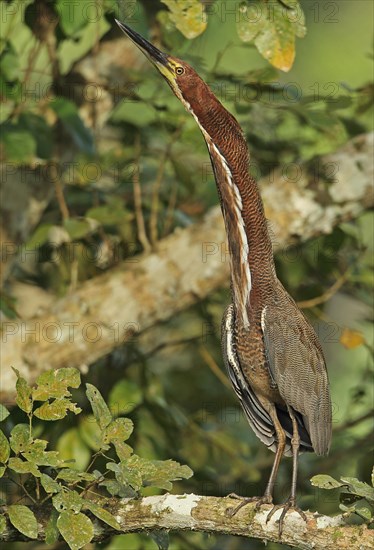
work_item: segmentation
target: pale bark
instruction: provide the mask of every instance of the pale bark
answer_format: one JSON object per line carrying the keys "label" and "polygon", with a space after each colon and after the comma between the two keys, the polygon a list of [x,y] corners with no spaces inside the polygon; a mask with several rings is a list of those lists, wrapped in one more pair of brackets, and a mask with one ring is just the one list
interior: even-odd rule
{"label": "pale bark", "polygon": [[[48,308],[40,311],[31,318],[4,321],[2,329],[1,380],[0,386],[4,402],[11,399],[15,385],[15,376],[10,366],[17,368],[28,380],[32,380],[44,370],[66,366],[83,368],[125,342],[133,333],[142,331],[192,305],[229,281],[229,269],[225,233],[220,208],[210,209],[201,222],[186,229],[177,229],[173,234],[159,242],[157,253],[134,257],[99,277],[85,282],[76,290],[57,300],[52,297]],[[372,157],[373,133],[357,137],[335,153],[319,159],[318,173],[325,167],[330,174],[334,174],[333,184],[314,177],[304,165],[300,165],[297,180],[286,178],[280,169],[274,173],[271,181],[259,181],[267,215],[271,220],[271,231],[274,236],[274,249],[278,252],[293,243],[302,241],[320,234],[328,234],[340,221],[354,218],[374,204],[372,182]]]}
{"label": "pale bark", "polygon": [[[290,511],[285,517],[282,536],[278,533],[278,521],[281,511],[277,511],[268,523],[265,522],[271,506],[264,506],[256,512],[253,504],[249,504],[232,517],[227,514],[228,509],[238,502],[229,498],[207,497],[192,494],[176,495],[167,495],[147,497],[137,500],[111,500],[107,508],[121,525],[122,531],[115,531],[105,524],[93,518],[94,528],[94,541],[102,541],[115,534],[150,531],[164,529],[171,531],[200,531],[218,534],[238,535],[243,537],[276,542],[304,550],[369,550],[374,548],[373,532],[365,526],[349,526],[344,524],[341,515],[333,518],[315,513],[306,512],[307,522],[302,519],[296,511]],[[46,524],[52,508],[44,505],[44,507],[31,507],[38,520],[38,540],[44,541]],[[20,540],[28,540],[8,523],[6,529],[0,537],[1,542]]]}

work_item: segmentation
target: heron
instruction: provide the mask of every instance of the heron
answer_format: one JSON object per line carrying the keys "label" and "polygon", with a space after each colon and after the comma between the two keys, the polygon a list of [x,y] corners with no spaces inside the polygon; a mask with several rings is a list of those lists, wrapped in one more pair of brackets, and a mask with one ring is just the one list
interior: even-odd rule
{"label": "heron", "polygon": [[[250,502],[255,502],[256,509],[265,504],[273,505],[267,516],[268,522],[277,509],[282,509],[279,519],[279,534],[281,535],[286,514],[290,510],[296,510],[306,522],[306,515],[296,504],[298,457],[301,452],[313,452],[319,455],[327,455],[331,441],[332,412],[328,375],[322,348],[314,329],[277,277],[271,241],[261,196],[256,182],[249,172],[249,152],[244,134],[237,120],[220,102],[209,87],[191,66],[182,60],[163,52],[128,26],[116,20],[119,27],[147,57],[167,82],[172,91],[196,121],[206,142],[218,191],[228,242],[232,301],[223,314],[221,335],[223,359],[234,390],[240,402],[250,426],[256,435],[275,455],[274,460],[264,494],[259,497],[242,497],[233,493],[228,496],[240,500],[238,506],[229,508],[229,514],[233,515]],[[292,478],[289,498],[282,504],[273,504],[273,493],[282,456],[292,456]]]}

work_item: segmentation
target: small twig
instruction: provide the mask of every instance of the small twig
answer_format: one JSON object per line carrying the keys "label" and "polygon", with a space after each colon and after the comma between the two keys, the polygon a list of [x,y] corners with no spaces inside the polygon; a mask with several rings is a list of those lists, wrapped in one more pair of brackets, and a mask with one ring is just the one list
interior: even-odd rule
{"label": "small twig", "polygon": [[56,197],[58,203],[62,218],[64,221],[68,219],[69,219],[70,216],[67,204],[65,200],[64,194],[63,191],[62,184],[59,178],[54,178],[54,185]]}
{"label": "small twig", "polygon": [[135,137],[134,147],[135,155],[135,166],[133,176],[133,191],[135,211],[135,215],[137,224],[138,236],[140,242],[145,252],[149,252],[151,250],[151,246],[147,237],[145,227],[144,219],[142,209],[142,199],[140,182],[139,171],[139,164],[141,145],[140,140],[140,136],[139,131]]}
{"label": "small twig", "polygon": [[334,429],[334,433],[340,432],[355,426],[368,419],[373,418],[373,413],[371,409],[370,411],[354,419],[350,420]]}
{"label": "small twig", "polygon": [[335,282],[332,286],[321,295],[317,297],[310,299],[302,301],[297,302],[298,306],[303,309],[310,308],[320,305],[328,301],[342,286],[346,281],[351,270],[349,267]]}

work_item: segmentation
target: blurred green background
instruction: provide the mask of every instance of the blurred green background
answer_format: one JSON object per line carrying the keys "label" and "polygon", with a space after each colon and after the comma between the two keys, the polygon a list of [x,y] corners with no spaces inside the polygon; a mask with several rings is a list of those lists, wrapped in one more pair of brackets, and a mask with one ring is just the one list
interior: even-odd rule
{"label": "blurred green background", "polygon": [[[1,161],[37,170],[53,161],[62,176],[36,190],[26,181],[7,207],[14,222],[4,224],[13,243],[37,247],[43,252],[25,263],[15,256],[7,266],[1,304],[5,320],[21,315],[22,305],[17,298],[16,283],[28,284],[32,294],[37,286],[59,297],[145,248],[138,235],[133,194],[134,166],[139,166],[142,195],[142,211],[151,247],[176,228],[191,225],[219,200],[212,177],[202,184],[201,168],[208,160],[205,144],[195,123],[156,72],[116,28],[113,16],[125,21],[165,50],[192,63],[238,120],[246,134],[257,175],[266,176],[273,167],[289,162],[303,162],[337,149],[355,135],[372,130],[372,37],[373,3],[366,1],[301,1],[307,32],[305,38],[296,38],[296,60],[289,73],[279,71],[262,56],[252,41],[244,43],[238,35],[239,9],[249,2],[205,2],[207,29],[201,29],[202,13],[182,24],[196,30],[196,38],[188,38],[178,29],[181,19],[171,17],[166,3],[155,1],[121,2],[106,0],[66,7],[68,1],[3,2],[0,63],[3,104],[1,110]],[[244,495],[263,494],[273,457],[251,432],[231,389],[216,372],[223,372],[219,335],[220,318],[230,298],[228,286],[167,322],[139,335],[90,367],[84,379],[96,385],[113,406],[119,402],[127,404],[119,413],[128,415],[137,427],[130,443],[140,456],[159,459],[174,458],[194,469],[193,478],[174,485],[174,491],[221,496],[234,491]],[[346,272],[348,277],[339,292],[326,303],[306,311],[318,331],[327,357],[334,407],[334,437],[329,457],[303,456],[300,461],[299,501],[300,507],[330,514],[338,512],[339,492],[325,492],[312,487],[309,480],[316,473],[354,477],[370,482],[372,440],[372,320],[373,216],[369,211],[352,222],[340,224],[332,233],[296,247],[297,261],[290,263],[286,254],[280,253],[276,259],[280,279],[297,301],[319,296]],[[52,426],[39,425],[40,432],[67,458],[74,458],[78,468],[86,467],[93,452],[82,421],[71,418]],[[259,541],[195,533],[170,534],[170,549],[242,550],[259,548]],[[100,547],[131,550],[157,548],[153,539],[133,534],[114,538]],[[292,464],[286,459],[282,464],[276,490],[276,500],[287,498]],[[103,90],[98,102],[82,94],[89,82],[98,82]],[[38,214],[30,220],[27,214],[32,196],[38,203]],[[344,347],[341,336],[360,334],[356,343]],[[99,246],[104,251],[99,262],[90,261],[90,252]],[[99,179],[86,170],[90,162],[101,166]],[[89,411],[83,393],[78,395],[81,407]],[[94,3],[101,17],[88,16]],[[61,237],[57,249],[50,230]],[[152,239],[149,226],[157,227]],[[17,202],[26,196],[26,207]],[[74,258],[68,251],[74,242]],[[268,543],[269,550],[282,547]]]}

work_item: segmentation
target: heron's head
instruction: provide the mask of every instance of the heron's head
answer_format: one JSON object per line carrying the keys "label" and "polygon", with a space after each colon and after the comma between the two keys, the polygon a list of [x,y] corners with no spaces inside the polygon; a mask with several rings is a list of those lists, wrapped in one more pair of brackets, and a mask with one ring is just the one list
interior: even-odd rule
{"label": "heron's head", "polygon": [[210,95],[210,91],[208,87],[191,66],[185,62],[161,51],[128,26],[116,20],[116,22],[121,29],[136,45],[146,56],[164,77],[175,94],[185,106],[189,110],[194,112],[198,111],[198,107],[203,98],[207,99],[207,90],[209,90],[208,95]]}

